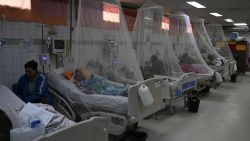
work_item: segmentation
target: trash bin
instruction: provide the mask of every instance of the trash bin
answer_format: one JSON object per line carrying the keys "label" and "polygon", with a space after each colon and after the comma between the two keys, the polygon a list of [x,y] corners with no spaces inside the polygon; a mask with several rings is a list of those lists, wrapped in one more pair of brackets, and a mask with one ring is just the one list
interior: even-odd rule
{"label": "trash bin", "polygon": [[198,112],[200,101],[198,98],[197,98],[192,97],[188,98],[188,108],[189,112],[196,113]]}
{"label": "trash bin", "polygon": [[128,136],[127,141],[146,141],[147,135],[147,133],[142,131],[131,131],[127,133],[127,138]]}

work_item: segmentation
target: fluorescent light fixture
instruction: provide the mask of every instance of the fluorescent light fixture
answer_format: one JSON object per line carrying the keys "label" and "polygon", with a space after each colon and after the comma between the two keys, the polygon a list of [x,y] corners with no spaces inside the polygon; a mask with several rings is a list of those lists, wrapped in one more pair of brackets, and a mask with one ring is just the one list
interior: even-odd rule
{"label": "fluorescent light fixture", "polygon": [[189,1],[185,2],[197,8],[206,8],[206,7],[195,1]]}
{"label": "fluorescent light fixture", "polygon": [[224,16],[218,13],[208,13],[214,16],[219,17]]}
{"label": "fluorescent light fixture", "polygon": [[235,22],[231,19],[223,19],[227,22]]}
{"label": "fluorescent light fixture", "polygon": [[235,26],[247,26],[247,24],[245,23],[234,23]]}
{"label": "fluorescent light fixture", "polygon": [[144,19],[151,20],[153,20],[149,17],[144,17]]}

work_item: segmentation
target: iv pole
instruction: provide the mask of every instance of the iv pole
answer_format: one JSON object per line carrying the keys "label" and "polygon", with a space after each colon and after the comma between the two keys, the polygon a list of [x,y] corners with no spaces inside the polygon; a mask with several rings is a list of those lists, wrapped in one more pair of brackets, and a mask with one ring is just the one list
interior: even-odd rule
{"label": "iv pole", "polygon": [[70,13],[69,17],[70,19],[69,20],[69,24],[70,28],[69,26],[70,31],[70,35],[69,46],[71,50],[72,44],[72,29],[73,31],[72,24],[72,11],[73,7],[72,9],[73,3],[72,1],[74,0],[69,0],[69,15]]}

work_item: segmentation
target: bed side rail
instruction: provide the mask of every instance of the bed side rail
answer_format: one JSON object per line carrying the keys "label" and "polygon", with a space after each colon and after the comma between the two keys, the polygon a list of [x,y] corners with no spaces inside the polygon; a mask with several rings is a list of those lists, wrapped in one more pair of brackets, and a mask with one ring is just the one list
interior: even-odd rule
{"label": "bed side rail", "polygon": [[[172,84],[177,86],[179,92],[176,93],[180,93],[176,95],[182,95],[183,92],[191,89],[196,89],[197,87],[197,78],[198,78],[197,74],[196,74],[192,72],[189,73],[185,73],[178,77],[163,76],[159,78],[164,78],[166,82],[167,81],[170,81],[167,79],[174,79],[177,81],[171,82],[169,83],[173,83]],[[157,77],[159,77],[158,75]]]}
{"label": "bed side rail", "polygon": [[62,114],[64,115],[71,120],[75,121],[76,120],[76,116],[73,110],[68,102],[53,89],[54,88],[49,87],[49,89],[50,93],[54,96],[53,100],[53,104],[54,108]]}
{"label": "bed side rail", "polygon": [[197,75],[195,73],[191,72],[192,73],[185,73],[179,77],[181,78],[178,79],[179,82],[178,86],[178,90],[181,90],[183,92],[187,90],[194,89],[198,88],[197,87]]}

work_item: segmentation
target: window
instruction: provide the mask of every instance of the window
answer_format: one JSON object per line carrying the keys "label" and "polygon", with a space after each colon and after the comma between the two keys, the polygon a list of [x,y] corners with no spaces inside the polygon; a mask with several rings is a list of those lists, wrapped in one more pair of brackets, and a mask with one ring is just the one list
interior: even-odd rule
{"label": "window", "polygon": [[169,30],[169,19],[165,17],[163,17],[162,20],[162,29],[167,30]]}
{"label": "window", "polygon": [[103,6],[103,20],[105,21],[119,23],[120,21],[119,13],[119,9],[118,6],[112,4],[104,3]]}
{"label": "window", "polygon": [[0,0],[0,5],[14,7],[22,9],[26,9],[30,10],[31,8],[31,0]]}

